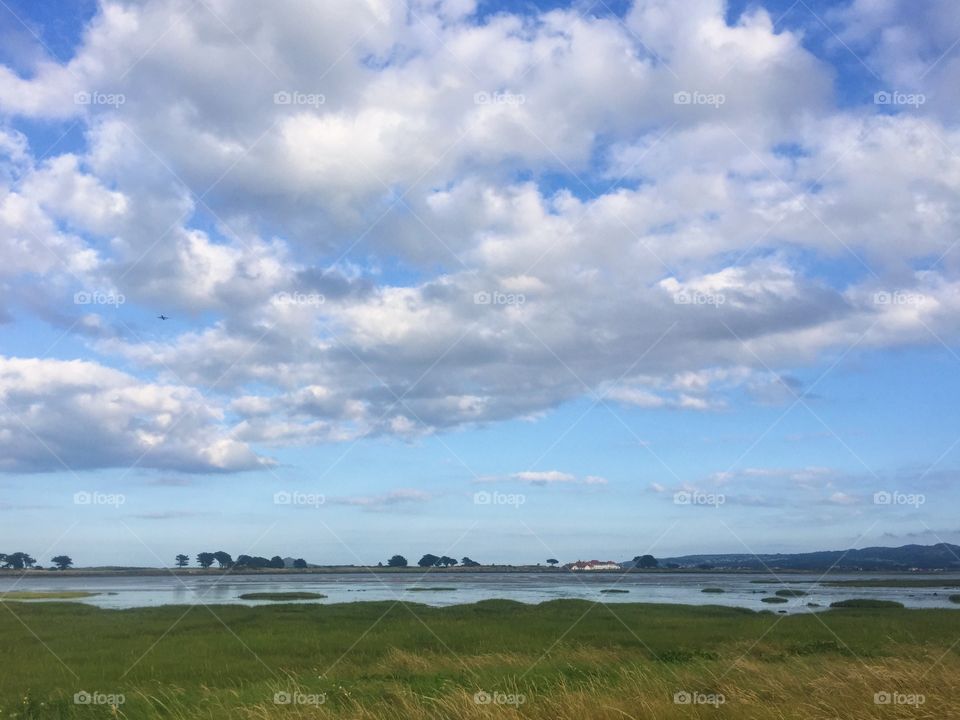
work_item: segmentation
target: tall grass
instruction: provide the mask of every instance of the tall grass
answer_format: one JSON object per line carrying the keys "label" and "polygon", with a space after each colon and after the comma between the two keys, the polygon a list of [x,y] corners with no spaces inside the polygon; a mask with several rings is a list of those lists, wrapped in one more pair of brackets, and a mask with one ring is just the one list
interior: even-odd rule
{"label": "tall grass", "polygon": [[[319,605],[180,607],[111,611],[70,603],[4,603],[0,611],[0,718],[125,718],[152,720],[271,720],[282,718],[531,718],[545,720],[583,718],[725,718],[801,720],[879,718],[942,718],[960,716],[952,685],[960,668],[960,657],[951,643],[960,636],[960,614],[950,610],[848,609],[812,615],[785,616],[726,608],[624,604],[613,607],[563,600],[530,607],[504,600],[436,609],[416,604],[370,603]],[[123,694],[126,702],[116,707],[74,704],[75,692]],[[896,693],[889,704],[875,704],[876,693]],[[289,696],[295,703],[276,704]]]}

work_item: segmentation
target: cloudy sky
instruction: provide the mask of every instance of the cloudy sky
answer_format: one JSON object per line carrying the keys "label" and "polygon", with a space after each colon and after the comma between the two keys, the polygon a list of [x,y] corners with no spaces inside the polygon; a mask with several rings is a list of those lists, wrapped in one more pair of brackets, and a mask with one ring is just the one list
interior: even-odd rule
{"label": "cloudy sky", "polygon": [[0,25],[0,550],[72,555],[78,564],[161,564],[203,550],[302,556],[321,563],[362,563],[432,552],[488,562],[811,549],[958,541],[956,472],[960,463],[960,6],[952,0],[652,0],[583,2],[475,0],[275,0],[87,0],[65,3],[1,0]]}

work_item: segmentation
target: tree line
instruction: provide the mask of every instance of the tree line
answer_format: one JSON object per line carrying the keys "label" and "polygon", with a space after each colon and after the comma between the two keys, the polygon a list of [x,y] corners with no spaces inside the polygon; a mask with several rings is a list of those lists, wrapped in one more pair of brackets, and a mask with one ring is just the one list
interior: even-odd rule
{"label": "tree line", "polygon": [[[274,556],[270,558],[240,554],[235,561],[230,554],[222,550],[214,552],[202,552],[197,555],[196,562],[201,568],[208,569],[216,562],[220,568],[237,568],[241,567],[285,569],[285,560],[279,556]],[[191,561],[188,555],[178,554],[175,559],[176,566],[180,568],[187,567]],[[302,569],[307,567],[307,563],[302,557],[293,561],[293,568]]]}
{"label": "tree line", "polygon": [[[458,565],[465,567],[477,567],[481,564],[465,556],[460,562],[454,558],[443,555],[439,556],[429,553],[424,555],[418,562],[418,566],[426,568],[433,567],[450,567]],[[387,562],[387,567],[407,567],[408,563],[407,559],[401,555],[393,555]]]}
{"label": "tree line", "polygon": [[[38,569],[42,569],[36,565],[36,560],[27,553],[18,551],[10,554],[0,553],[0,568],[21,570],[34,568]],[[73,560],[69,556],[63,555],[59,555],[51,558],[51,562],[58,570],[66,570],[73,564]]]}

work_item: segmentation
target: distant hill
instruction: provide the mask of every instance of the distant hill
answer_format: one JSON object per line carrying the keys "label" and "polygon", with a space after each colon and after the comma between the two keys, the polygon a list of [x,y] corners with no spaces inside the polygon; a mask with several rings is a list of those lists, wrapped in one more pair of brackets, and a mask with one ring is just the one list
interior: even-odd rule
{"label": "distant hill", "polygon": [[[659,558],[660,567],[675,565],[681,568],[696,568],[706,566],[717,569],[782,570],[886,571],[927,570],[960,570],[960,546],[944,543],[932,545],[906,545],[899,547],[882,547],[789,554],[708,554],[663,558]],[[621,564],[627,567],[633,566],[632,560]]]}

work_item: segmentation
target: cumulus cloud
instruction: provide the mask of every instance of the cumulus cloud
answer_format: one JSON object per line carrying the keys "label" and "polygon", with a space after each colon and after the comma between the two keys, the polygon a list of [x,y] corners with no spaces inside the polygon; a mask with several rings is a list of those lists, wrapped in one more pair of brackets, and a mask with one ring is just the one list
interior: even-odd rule
{"label": "cumulus cloud", "polygon": [[86,361],[59,361],[0,357],[0,401],[3,407],[0,447],[3,458],[0,465],[4,471],[32,472],[43,471],[74,471],[114,466],[176,469],[188,472],[227,472],[271,466],[272,461],[258,455],[244,443],[234,438],[225,424],[223,410],[208,404],[198,391],[190,387],[145,383],[128,374]]}
{"label": "cumulus cloud", "polygon": [[[542,414],[578,396],[654,411],[726,411],[736,396],[769,405],[816,397],[794,370],[854,346],[885,348],[956,338],[960,305],[958,266],[960,135],[949,113],[836,106],[831,68],[759,7],[728,23],[722,0],[636,0],[621,18],[566,8],[476,17],[473,3],[275,3],[268,12],[238,0],[193,5],[185,0],[104,0],[69,61],[39,61],[30,75],[0,65],[0,283],[36,280],[41,299],[25,310],[86,342],[97,363],[8,359],[9,377],[42,377],[26,395],[10,385],[6,402],[27,415],[40,408],[110,442],[81,442],[80,433],[34,415],[36,438],[10,421],[6,469],[55,469],[49,449],[71,467],[125,466],[143,455],[147,467],[231,471],[263,466],[265,449],[387,435],[410,440],[441,431]],[[904,3],[855,3],[832,20],[895,82],[892,68],[921,66],[930,56]],[[163,308],[184,321],[162,333],[137,333],[99,307],[76,310],[75,292],[122,293],[129,308]],[[12,126],[25,118],[33,122],[77,121],[84,130],[84,148],[44,158]],[[522,482],[583,482],[563,472],[529,473]],[[877,34],[886,21],[903,26],[899,45]],[[944,88],[954,65],[945,59],[929,77]],[[949,26],[951,11],[935,2],[930,12]]]}

